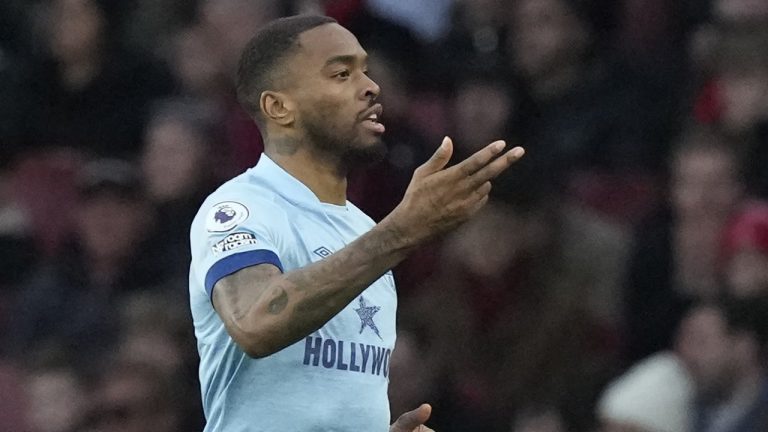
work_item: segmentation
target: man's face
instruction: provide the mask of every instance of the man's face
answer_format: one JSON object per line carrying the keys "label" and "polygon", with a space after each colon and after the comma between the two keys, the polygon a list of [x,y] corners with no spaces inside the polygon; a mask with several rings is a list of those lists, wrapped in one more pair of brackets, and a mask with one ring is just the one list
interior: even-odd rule
{"label": "man's face", "polygon": [[58,0],[51,3],[51,13],[53,20],[49,42],[53,53],[57,59],[65,61],[73,61],[92,54],[97,49],[105,23],[100,11],[90,0]]}
{"label": "man's face", "polygon": [[765,119],[768,106],[768,70],[758,67],[750,69],[746,68],[742,70],[732,71],[727,71],[720,76],[720,84],[723,102],[723,124],[728,130],[739,133],[749,130],[757,123]]}
{"label": "man's face", "polygon": [[740,196],[741,190],[733,157],[721,151],[704,149],[685,152],[676,159],[673,167],[672,190],[672,204],[678,216],[683,219],[715,217],[721,220],[729,215]]}
{"label": "man's face", "polygon": [[512,22],[513,30],[510,39],[515,65],[526,77],[535,79],[538,75],[548,74],[573,62],[577,61],[583,54],[588,38],[585,28],[567,8],[561,0],[522,0],[515,3],[512,14]]}
{"label": "man's face", "polygon": [[502,83],[492,82],[474,82],[463,85],[458,91],[454,101],[455,124],[457,128],[458,142],[460,146],[466,146],[465,153],[473,153],[492,141],[504,135],[508,120],[512,112],[512,101],[508,91],[504,87]]}
{"label": "man's face", "polygon": [[764,294],[768,288],[768,255],[761,251],[751,247],[745,247],[736,252],[732,258],[727,261],[725,275],[728,286],[732,294],[739,297],[746,297]]}
{"label": "man's face", "polygon": [[124,259],[132,254],[145,231],[148,221],[147,211],[142,202],[132,199],[121,197],[110,192],[99,192],[97,196],[87,198],[81,203],[78,214],[78,233],[89,256],[96,258],[112,260]]}
{"label": "man's face", "polygon": [[379,86],[368,77],[366,53],[352,34],[338,24],[326,24],[300,34],[298,51],[286,63],[287,92],[296,104],[296,126],[308,139],[319,153],[337,158],[346,163],[379,161],[386,151],[381,139],[385,127],[380,121],[382,111],[381,105],[374,102],[380,91]]}

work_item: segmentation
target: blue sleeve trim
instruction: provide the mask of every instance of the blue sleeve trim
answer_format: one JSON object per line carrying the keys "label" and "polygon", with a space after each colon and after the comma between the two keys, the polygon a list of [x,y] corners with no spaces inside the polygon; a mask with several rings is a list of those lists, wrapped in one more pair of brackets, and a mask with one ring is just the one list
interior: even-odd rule
{"label": "blue sleeve trim", "polygon": [[214,285],[221,279],[244,268],[260,264],[271,264],[277,267],[283,272],[282,264],[278,257],[273,251],[267,250],[252,250],[231,255],[224,258],[213,264],[208,271],[205,278],[205,288],[209,298],[211,298]]}

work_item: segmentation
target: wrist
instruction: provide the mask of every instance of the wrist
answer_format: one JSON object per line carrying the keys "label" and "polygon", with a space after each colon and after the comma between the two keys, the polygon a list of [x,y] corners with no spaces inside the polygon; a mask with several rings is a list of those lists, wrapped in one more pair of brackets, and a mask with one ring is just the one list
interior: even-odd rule
{"label": "wrist", "polygon": [[392,245],[395,250],[401,250],[406,252],[417,246],[421,241],[416,224],[410,222],[401,216],[399,212],[395,209],[376,226],[389,238],[388,243]]}

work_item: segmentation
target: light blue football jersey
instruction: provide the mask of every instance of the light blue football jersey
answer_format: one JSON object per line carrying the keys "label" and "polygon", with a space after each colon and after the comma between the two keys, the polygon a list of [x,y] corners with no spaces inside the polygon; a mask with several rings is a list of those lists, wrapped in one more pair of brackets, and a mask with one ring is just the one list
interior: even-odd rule
{"label": "light blue football jersey", "polygon": [[190,301],[200,359],[199,372],[204,412],[207,420],[205,432],[388,431],[390,416],[387,394],[390,355],[394,347],[397,298],[392,273],[388,272],[372,284],[320,329],[293,345],[262,359],[249,358],[233,341],[212,305],[212,289],[218,280],[245,267],[268,263],[288,272],[326,258],[372,228],[375,223],[354,205],[338,206],[320,202],[313,192],[263,154],[257,165],[223,185],[204,202],[191,227],[192,261],[190,271]]}

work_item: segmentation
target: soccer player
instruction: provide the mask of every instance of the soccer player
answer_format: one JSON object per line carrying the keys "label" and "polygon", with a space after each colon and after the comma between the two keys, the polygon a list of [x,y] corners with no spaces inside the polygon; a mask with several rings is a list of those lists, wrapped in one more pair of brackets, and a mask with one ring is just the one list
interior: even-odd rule
{"label": "soccer player", "polygon": [[486,203],[493,179],[523,155],[522,147],[503,152],[504,142],[496,141],[460,163],[446,168],[452,153],[452,141],[446,137],[433,156],[416,170],[402,202],[377,225],[346,199],[347,173],[353,167],[376,161],[384,155],[382,106],[375,101],[381,89],[368,76],[365,51],[350,32],[328,17],[300,16],[275,20],[257,33],[244,50],[238,72],[237,95],[265,135],[265,151],[257,165],[221,186],[203,204],[191,227],[192,262],[190,273],[190,297],[200,358],[200,376],[207,431],[393,431],[400,432],[423,431],[432,407],[425,404],[403,415],[391,427],[387,393],[389,358],[395,342],[396,291],[390,269],[405,258],[416,246],[463,223]]}

